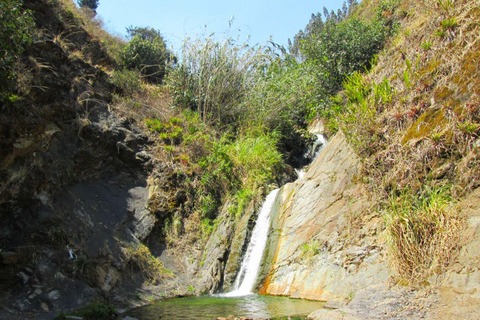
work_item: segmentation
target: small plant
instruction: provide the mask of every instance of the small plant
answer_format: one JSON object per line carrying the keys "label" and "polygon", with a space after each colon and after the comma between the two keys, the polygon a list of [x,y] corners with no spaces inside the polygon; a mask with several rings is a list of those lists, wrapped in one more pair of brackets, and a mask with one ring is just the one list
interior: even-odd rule
{"label": "small plant", "polygon": [[467,120],[462,123],[459,123],[458,126],[459,130],[466,135],[473,136],[477,136],[480,129],[480,125],[477,123],[470,121]]}
{"label": "small plant", "polygon": [[74,276],[89,277],[94,270],[95,266],[95,265],[94,261],[88,258],[88,257],[84,255],[80,255],[74,260],[73,271]]}
{"label": "small plant", "polygon": [[438,145],[440,144],[442,140],[442,136],[443,136],[441,132],[435,132],[437,131],[433,132],[429,135],[429,139],[435,144],[433,145]]}
{"label": "small plant", "polygon": [[455,17],[451,16],[453,17],[448,17],[441,21],[440,26],[441,27],[437,29],[436,34],[438,36],[443,39],[447,34],[447,32],[452,31],[458,26],[458,24]]}
{"label": "small plant", "polygon": [[154,133],[158,133],[158,136],[167,144],[172,145],[176,145],[180,144],[183,138],[183,127],[181,126],[182,120],[178,118],[173,117],[167,123],[163,122],[156,118],[152,119],[145,119],[145,123],[150,132]]}
{"label": "small plant", "polygon": [[187,288],[188,292],[193,293],[195,293],[195,289],[194,286],[190,285],[189,284],[188,290]]}
{"label": "small plant", "polygon": [[301,253],[302,258],[306,258],[307,260],[320,253],[320,251],[318,243],[315,241],[314,241],[310,243],[304,243],[301,248],[302,254]]}
{"label": "small plant", "polygon": [[458,24],[455,17],[450,17],[441,21],[441,28],[446,31],[447,30],[451,30],[455,29],[458,25]]}
{"label": "small plant", "polygon": [[348,301],[346,302],[351,302],[355,296],[355,293],[352,288],[348,291],[348,292],[346,300]]}
{"label": "small plant", "polygon": [[206,218],[202,220],[201,227],[201,234],[203,239],[206,240],[208,239],[215,229],[215,225],[213,223],[211,219]]}
{"label": "small plant", "polygon": [[373,85],[373,89],[375,101],[376,104],[380,103],[387,104],[391,102],[395,92],[392,88],[389,81],[386,78],[378,85],[374,83]]}
{"label": "small plant", "polygon": [[420,45],[423,50],[427,51],[431,49],[432,45],[432,41],[428,40],[426,40],[422,42],[421,45]]}
{"label": "small plant", "polygon": [[440,8],[443,9],[444,13],[448,15],[450,15],[450,13],[454,6],[454,1],[450,0],[437,0],[437,3]]}

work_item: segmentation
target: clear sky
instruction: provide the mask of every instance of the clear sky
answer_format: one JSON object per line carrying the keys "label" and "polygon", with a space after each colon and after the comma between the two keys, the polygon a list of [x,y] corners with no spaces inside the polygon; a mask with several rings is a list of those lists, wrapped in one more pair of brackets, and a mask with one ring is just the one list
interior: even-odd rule
{"label": "clear sky", "polygon": [[[177,53],[185,36],[195,37],[203,34],[207,35],[214,33],[218,35],[239,36],[241,41],[245,41],[249,35],[249,45],[265,44],[271,36],[274,42],[287,47],[288,38],[292,39],[298,31],[306,26],[310,19],[312,13],[323,12],[324,6],[331,10],[336,10],[342,6],[343,1],[325,0],[175,0],[99,0],[99,6],[96,13],[104,19],[106,30],[124,36],[126,27],[132,26],[151,27],[158,29],[167,41],[167,46]],[[229,21],[234,17],[232,26],[229,30]]]}

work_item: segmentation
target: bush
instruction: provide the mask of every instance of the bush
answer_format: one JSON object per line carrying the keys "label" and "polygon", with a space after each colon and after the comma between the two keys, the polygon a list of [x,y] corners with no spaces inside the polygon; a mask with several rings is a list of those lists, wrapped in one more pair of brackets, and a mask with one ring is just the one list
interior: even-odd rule
{"label": "bush", "polygon": [[332,21],[327,21],[322,32],[314,36],[310,41],[306,41],[302,48],[302,52],[307,60],[311,61],[318,67],[317,75],[322,86],[328,94],[333,94],[340,89],[345,76],[354,72],[370,68],[372,57],[382,49],[386,39],[387,34],[383,24],[377,21],[371,22],[366,22],[357,18],[353,18],[340,23]]}
{"label": "bush", "polygon": [[[293,56],[287,56],[282,59],[277,59],[271,63],[266,71],[258,74],[255,80],[255,86],[251,89],[245,102],[245,107],[248,111],[245,122],[246,127],[251,127],[253,122],[257,126],[263,126],[270,131],[276,131],[280,134],[279,147],[284,154],[301,154],[305,148],[305,129],[309,120],[315,116],[322,93],[322,88],[316,85],[315,72],[311,63],[299,63]],[[286,161],[290,162],[288,155]]]}
{"label": "bush", "polygon": [[91,9],[95,11],[97,9],[99,2],[99,0],[78,0],[78,5],[83,8],[84,7],[90,8]]}
{"label": "bush", "polygon": [[[126,68],[131,70],[134,69],[138,70],[147,81],[160,84],[166,73],[167,63],[173,59],[171,53],[167,50],[163,38],[159,32],[153,29],[139,28],[133,28],[131,29],[127,29],[133,37],[126,46],[123,51],[122,57],[123,63]],[[155,33],[155,37],[151,35]]]}
{"label": "bush", "polygon": [[31,12],[22,8],[22,2],[18,0],[2,0],[0,3],[0,100],[7,99],[11,91],[14,89],[16,76],[14,70],[19,56],[23,51],[25,46],[32,41],[32,31],[34,27],[34,23]]}
{"label": "bush", "polygon": [[123,95],[128,96],[133,96],[135,93],[140,91],[142,87],[140,79],[139,80],[140,75],[136,71],[124,70],[119,71],[117,70],[112,73],[110,79],[111,83],[115,85],[119,89]]}

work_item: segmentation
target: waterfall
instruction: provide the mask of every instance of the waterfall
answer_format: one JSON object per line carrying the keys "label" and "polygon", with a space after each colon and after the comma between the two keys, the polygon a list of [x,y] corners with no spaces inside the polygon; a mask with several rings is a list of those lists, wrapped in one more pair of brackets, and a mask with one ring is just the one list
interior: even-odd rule
{"label": "waterfall", "polygon": [[268,194],[262,206],[252,233],[251,239],[241,265],[241,267],[235,282],[233,291],[225,294],[224,296],[231,297],[248,295],[252,293],[260,266],[264,250],[267,242],[267,238],[270,226],[270,221],[272,208],[279,189],[275,189]]}
{"label": "waterfall", "polygon": [[[233,291],[222,295],[226,297],[237,297],[252,294],[260,267],[267,241],[268,234],[270,227],[271,211],[277,195],[280,189],[275,189],[268,194],[262,206],[252,233],[249,245],[241,264],[240,270],[235,281]],[[317,139],[312,148],[303,156],[313,160],[317,157],[325,145],[327,141],[326,137],[322,134],[317,134]],[[305,173],[305,167],[297,171],[298,175],[298,179],[301,179]]]}
{"label": "waterfall", "polygon": [[[305,153],[303,157],[307,159],[311,159],[309,163],[313,162],[320,153],[324,146],[326,145],[327,141],[326,136],[323,134],[316,134],[317,138],[312,147],[308,149]],[[298,176],[298,179],[302,179],[306,172],[306,169],[309,164],[308,162],[305,166],[299,169],[295,169],[296,172]]]}

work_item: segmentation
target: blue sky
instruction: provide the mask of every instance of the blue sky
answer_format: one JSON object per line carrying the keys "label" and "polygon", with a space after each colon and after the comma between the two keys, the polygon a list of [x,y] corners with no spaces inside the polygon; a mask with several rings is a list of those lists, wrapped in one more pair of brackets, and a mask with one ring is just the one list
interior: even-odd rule
{"label": "blue sky", "polygon": [[[250,35],[249,44],[265,44],[271,35],[274,42],[286,46],[289,38],[293,39],[294,35],[308,23],[312,13],[323,12],[324,6],[331,10],[336,10],[342,6],[343,1],[323,0],[227,0],[176,0],[100,0],[96,13],[104,19],[106,30],[121,35],[125,35],[125,28],[131,26],[152,27],[159,30],[167,41],[167,45],[176,52],[180,51],[181,44],[185,36],[195,37],[203,34],[207,35],[214,33],[220,37],[224,35],[239,37],[241,41],[245,41]],[[232,28],[229,28],[229,20],[234,17]]]}

